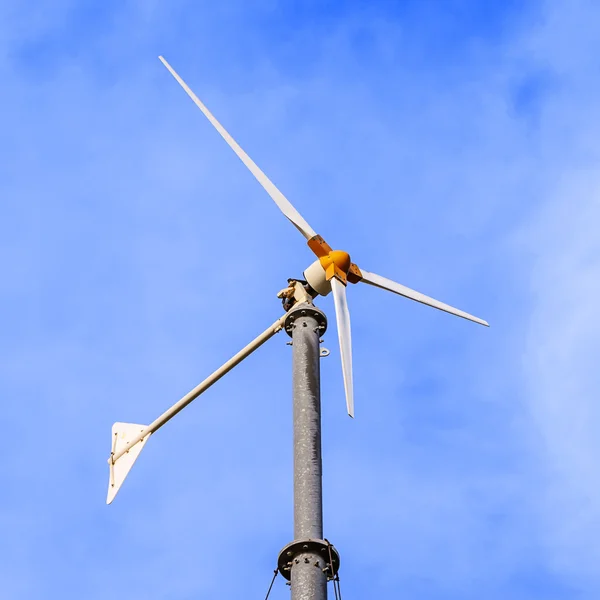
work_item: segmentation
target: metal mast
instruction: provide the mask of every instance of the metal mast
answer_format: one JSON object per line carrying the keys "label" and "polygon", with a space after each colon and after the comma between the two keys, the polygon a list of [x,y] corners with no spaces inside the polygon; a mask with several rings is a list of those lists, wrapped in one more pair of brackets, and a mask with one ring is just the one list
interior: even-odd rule
{"label": "metal mast", "polygon": [[284,577],[291,581],[291,600],[327,600],[327,580],[336,574],[339,567],[339,556],[335,548],[323,539],[322,479],[320,374],[320,337],[326,331],[327,321],[324,313],[307,301],[295,305],[288,313],[285,324],[285,329],[292,339],[293,367],[294,520],[294,541],[286,546],[279,555],[278,566]]}

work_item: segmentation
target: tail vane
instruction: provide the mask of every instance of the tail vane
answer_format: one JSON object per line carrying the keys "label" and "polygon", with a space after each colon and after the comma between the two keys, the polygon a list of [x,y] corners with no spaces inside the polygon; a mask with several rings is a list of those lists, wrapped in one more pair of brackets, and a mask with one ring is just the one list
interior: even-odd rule
{"label": "tail vane", "polygon": [[111,455],[108,461],[110,470],[109,477],[109,483],[106,503],[110,504],[114,499],[121,486],[148,439],[150,437],[150,433],[134,445],[115,460],[114,457],[124,450],[132,441],[137,436],[148,427],[144,425],[118,422],[112,426],[112,448]]}

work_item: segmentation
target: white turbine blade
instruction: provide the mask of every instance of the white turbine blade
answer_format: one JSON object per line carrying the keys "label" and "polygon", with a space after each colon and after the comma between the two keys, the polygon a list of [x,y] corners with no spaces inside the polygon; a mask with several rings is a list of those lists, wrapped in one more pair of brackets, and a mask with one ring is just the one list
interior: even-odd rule
{"label": "white turbine blade", "polygon": [[109,504],[113,501],[123,482],[150,436],[150,434],[146,435],[143,439],[133,446],[113,463],[113,456],[123,449],[140,433],[147,429],[147,426],[137,424],[116,422],[112,428],[112,450],[109,465],[110,470],[108,491],[106,503]]}
{"label": "white turbine blade", "polygon": [[362,281],[366,283],[395,293],[410,299],[435,308],[485,326],[490,326],[486,321],[434,299],[384,277],[366,271],[361,268],[362,277]]}
{"label": "white turbine blade", "polygon": [[348,413],[350,417],[354,418],[353,374],[352,373],[352,353],[351,334],[350,317],[347,303],[346,292],[346,286],[335,277],[331,279],[331,285],[333,293],[336,315],[336,320],[340,347],[345,393]]}
{"label": "white turbine blade", "polygon": [[237,143],[170,65],[162,56],[158,56],[160,60],[207,118],[223,138],[251,172],[254,176],[275,202],[283,213],[307,239],[314,237],[316,233],[287,199],[246,153]]}

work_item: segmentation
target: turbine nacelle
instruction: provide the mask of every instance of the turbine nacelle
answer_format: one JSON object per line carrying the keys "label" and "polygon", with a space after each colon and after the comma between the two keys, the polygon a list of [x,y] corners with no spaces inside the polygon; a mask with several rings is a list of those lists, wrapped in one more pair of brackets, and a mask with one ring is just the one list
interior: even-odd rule
{"label": "turbine nacelle", "polygon": [[331,281],[327,279],[326,272],[318,258],[303,272],[303,276],[316,295],[326,296],[330,294],[331,290]]}

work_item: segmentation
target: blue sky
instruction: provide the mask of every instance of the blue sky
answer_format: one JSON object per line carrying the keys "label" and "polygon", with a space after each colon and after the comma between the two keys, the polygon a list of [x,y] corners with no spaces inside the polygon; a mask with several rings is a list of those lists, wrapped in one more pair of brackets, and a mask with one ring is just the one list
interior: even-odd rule
{"label": "blue sky", "polygon": [[[0,7],[1,132],[0,161],[0,230],[2,335],[0,339],[0,395],[3,407],[0,579],[6,599],[103,598],[114,593],[140,599],[263,598],[279,549],[292,538],[290,349],[281,333],[151,439],[113,505],[105,506],[111,425],[115,420],[148,423],[279,316],[276,292],[312,260],[301,238],[156,59],[165,56],[303,215],[332,245],[349,250],[356,263],[491,321],[488,330],[364,285],[349,290],[354,340],[356,420],[346,417],[331,297],[318,302],[331,317],[325,345],[333,352],[322,364],[326,536],[341,550],[343,598],[418,597],[424,599],[596,599],[600,590],[600,499],[598,469],[600,323],[597,314],[600,274],[599,99],[600,7],[590,0],[488,3],[471,0],[383,2],[95,2],[6,0]],[[271,597],[288,598],[288,589],[279,580]]]}

